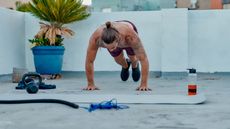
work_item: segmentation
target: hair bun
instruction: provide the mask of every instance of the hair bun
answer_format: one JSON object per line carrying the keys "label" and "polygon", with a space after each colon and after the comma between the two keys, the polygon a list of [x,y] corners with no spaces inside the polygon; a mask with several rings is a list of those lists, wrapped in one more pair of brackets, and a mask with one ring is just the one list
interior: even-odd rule
{"label": "hair bun", "polygon": [[109,21],[107,21],[106,24],[107,29],[110,28],[111,28],[111,22]]}

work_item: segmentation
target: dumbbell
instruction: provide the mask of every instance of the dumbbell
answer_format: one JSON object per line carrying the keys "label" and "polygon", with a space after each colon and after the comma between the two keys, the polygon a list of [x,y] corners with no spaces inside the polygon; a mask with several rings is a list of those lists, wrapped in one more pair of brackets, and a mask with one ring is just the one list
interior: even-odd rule
{"label": "dumbbell", "polygon": [[[42,82],[42,78],[39,74],[33,73],[27,73],[29,74],[24,74],[22,78],[22,82],[24,86],[25,84],[26,91],[30,94],[36,94],[38,92],[39,88],[39,86]],[[38,82],[35,82],[35,79],[38,79]]]}

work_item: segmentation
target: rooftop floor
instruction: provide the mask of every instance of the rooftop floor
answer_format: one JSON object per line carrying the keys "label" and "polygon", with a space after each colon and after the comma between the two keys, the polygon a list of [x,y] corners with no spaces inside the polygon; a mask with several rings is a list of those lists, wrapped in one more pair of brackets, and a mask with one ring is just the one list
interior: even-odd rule
{"label": "rooftop floor", "polygon": [[[229,124],[230,116],[230,101],[229,97],[230,85],[230,75],[210,74],[200,74],[198,77],[199,92],[205,93],[207,100],[204,104],[196,105],[173,105],[143,104],[133,104],[127,105],[131,108],[122,110],[97,110],[91,113],[84,109],[83,108],[77,109],[70,108],[64,105],[58,104],[20,104],[8,105],[4,104],[0,106],[0,128],[3,129],[48,129],[52,128],[57,129],[78,129],[76,128],[89,129],[95,128],[102,129],[134,129],[138,128],[145,129],[223,129],[230,129],[230,122]],[[45,83],[50,84],[55,84],[58,88],[50,90],[39,90],[38,94],[100,94],[168,94],[186,94],[187,90],[187,80],[182,77],[173,76],[158,78],[149,77],[149,87],[153,90],[146,92],[135,91],[139,83],[140,82],[133,82],[131,78],[126,82],[122,82],[119,77],[119,72],[101,72],[95,74],[95,81],[100,90],[94,91],[85,91],[81,90],[86,86],[86,79],[84,73],[76,73],[63,73],[61,79],[53,80],[45,80]],[[6,93],[13,94],[27,94],[25,90],[15,90],[16,83],[11,83],[11,76],[0,76],[0,94]],[[78,104],[81,106],[90,106],[86,104]]]}

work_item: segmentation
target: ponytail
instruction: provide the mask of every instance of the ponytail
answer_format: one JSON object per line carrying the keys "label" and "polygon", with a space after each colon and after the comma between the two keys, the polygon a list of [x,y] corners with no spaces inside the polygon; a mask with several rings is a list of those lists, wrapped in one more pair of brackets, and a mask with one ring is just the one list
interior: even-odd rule
{"label": "ponytail", "polygon": [[117,39],[119,33],[116,29],[116,28],[113,27],[111,22],[109,21],[108,20],[105,24],[106,27],[103,29],[102,35],[102,39],[105,43],[109,44],[113,42],[113,41]]}
{"label": "ponytail", "polygon": [[108,21],[104,24],[106,24],[106,28],[108,29],[111,28],[111,23],[112,22]]}

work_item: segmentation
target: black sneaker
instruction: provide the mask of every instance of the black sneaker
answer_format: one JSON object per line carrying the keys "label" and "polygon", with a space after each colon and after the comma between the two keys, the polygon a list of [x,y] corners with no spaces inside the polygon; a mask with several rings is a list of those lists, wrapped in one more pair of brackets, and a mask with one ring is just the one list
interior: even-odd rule
{"label": "black sneaker", "polygon": [[139,63],[138,63],[136,68],[132,68],[132,75],[133,81],[137,82],[137,80],[138,82],[140,78],[140,74]]}
{"label": "black sneaker", "polygon": [[120,74],[120,76],[122,80],[123,81],[127,81],[129,77],[129,69],[131,62],[129,59],[126,59],[128,66],[127,68],[123,68],[123,66]]}

